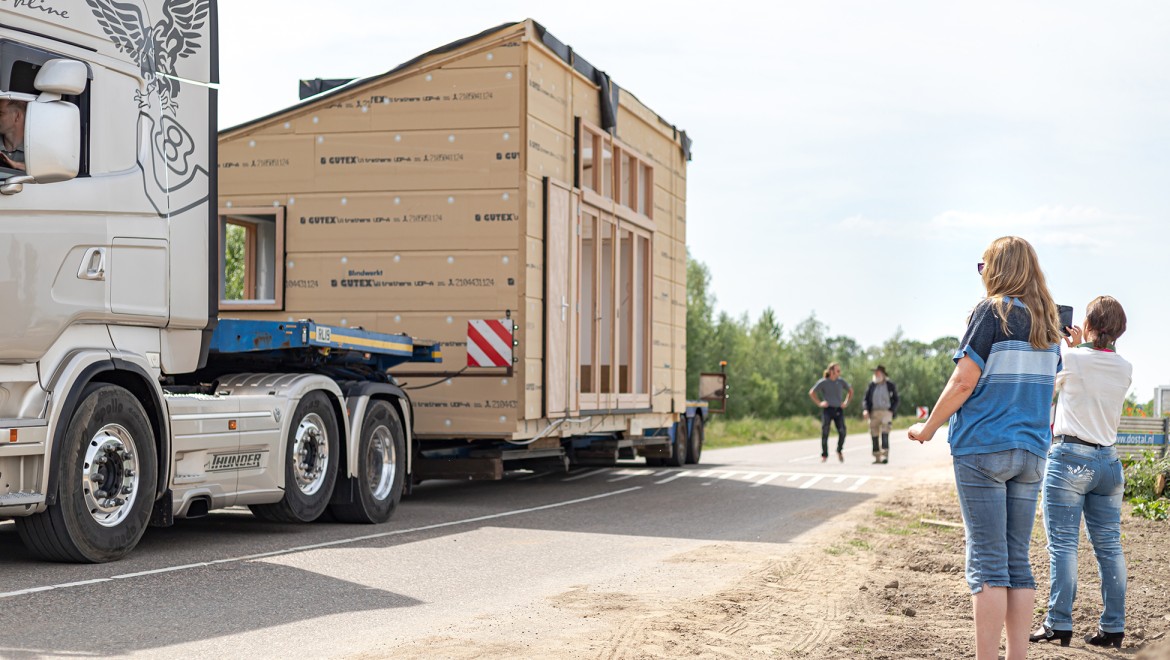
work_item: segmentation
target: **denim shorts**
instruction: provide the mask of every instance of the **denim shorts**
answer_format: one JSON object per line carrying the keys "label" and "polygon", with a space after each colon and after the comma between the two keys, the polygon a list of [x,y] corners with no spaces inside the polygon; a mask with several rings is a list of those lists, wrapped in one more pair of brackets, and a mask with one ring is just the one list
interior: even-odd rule
{"label": "denim shorts", "polygon": [[966,530],[966,578],[972,594],[980,593],[984,587],[1000,587],[1034,589],[1035,585],[1029,561],[1029,550],[1039,491],[1042,483],[1045,459],[1023,449],[1014,449],[992,453],[957,456],[953,458],[958,495]]}

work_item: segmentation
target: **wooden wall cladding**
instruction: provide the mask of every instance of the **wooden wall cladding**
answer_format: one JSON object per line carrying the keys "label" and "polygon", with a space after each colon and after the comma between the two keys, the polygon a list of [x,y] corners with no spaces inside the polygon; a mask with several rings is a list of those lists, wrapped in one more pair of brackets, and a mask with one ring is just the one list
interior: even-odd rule
{"label": "wooden wall cladding", "polygon": [[570,181],[573,177],[573,142],[570,136],[538,120],[530,118],[527,125],[527,170],[530,175],[542,178],[546,176],[563,181]]}
{"label": "wooden wall cladding", "polygon": [[519,67],[484,69],[438,69],[418,73],[385,85],[363,88],[359,94],[332,100],[292,121],[296,133],[311,134],[378,131],[383,132],[464,128],[488,128],[517,126],[521,115],[519,90],[516,81],[522,72]]}
{"label": "wooden wall cladding", "polygon": [[391,311],[474,309],[507,309],[516,307],[519,300],[517,281],[519,271],[516,251],[453,251],[449,252],[353,253],[289,253],[286,259],[286,277],[291,285],[286,287],[285,308],[289,312],[342,311]]}
{"label": "wooden wall cladding", "polygon": [[395,246],[411,250],[454,250],[469,249],[514,250],[518,248],[518,228],[521,218],[518,190],[431,192],[394,192],[298,195],[290,199],[287,207],[286,248],[289,253],[311,252],[366,251],[372,246]]}
{"label": "wooden wall cladding", "polygon": [[[411,391],[412,402],[416,411],[415,434],[448,437],[470,434],[489,435],[493,434],[510,435],[515,432],[520,415],[518,384],[515,378],[503,376],[477,378],[454,378],[433,387]],[[402,380],[406,388],[436,382],[425,374]]]}
{"label": "wooden wall cladding", "polygon": [[559,60],[555,60],[540,49],[534,47],[529,50],[526,81],[527,105],[529,117],[543,122],[547,125],[572,137],[574,117],[570,99],[573,89],[569,72]]}
{"label": "wooden wall cladding", "polygon": [[509,66],[522,66],[524,55],[524,45],[521,34],[517,34],[511,37],[506,37],[486,46],[478,44],[469,45],[468,49],[473,51],[462,57],[444,63],[442,68],[471,68]]}

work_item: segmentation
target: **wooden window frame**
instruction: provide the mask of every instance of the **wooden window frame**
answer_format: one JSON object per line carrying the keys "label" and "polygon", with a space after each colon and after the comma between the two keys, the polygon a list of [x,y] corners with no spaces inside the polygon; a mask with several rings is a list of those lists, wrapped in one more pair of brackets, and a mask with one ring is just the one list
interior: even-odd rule
{"label": "wooden window frame", "polygon": [[[217,250],[219,266],[217,294],[220,311],[282,311],[284,307],[285,267],[285,253],[284,248],[286,221],[286,209],[282,207],[222,207],[218,209]],[[255,260],[256,250],[258,240],[256,230],[247,223],[233,220],[230,216],[272,216],[274,220],[274,244],[273,301],[255,299],[227,300],[222,297],[225,276],[223,259],[225,246],[225,225],[243,225],[247,228],[245,251],[245,290],[251,292],[255,291],[257,265]]]}

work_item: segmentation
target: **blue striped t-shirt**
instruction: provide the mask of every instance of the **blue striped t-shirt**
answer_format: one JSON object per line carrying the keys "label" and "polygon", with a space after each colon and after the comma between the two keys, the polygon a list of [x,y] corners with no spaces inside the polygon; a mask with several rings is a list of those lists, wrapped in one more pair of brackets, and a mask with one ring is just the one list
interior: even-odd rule
{"label": "blue striped t-shirt", "polygon": [[1014,449],[1023,449],[1042,457],[1046,456],[1051,442],[1050,413],[1056,372],[1061,368],[1059,345],[1055,343],[1045,349],[1034,349],[1030,343],[1031,318],[1027,308],[1018,300],[1012,298],[1008,316],[1008,332],[1004,334],[995,299],[985,299],[975,307],[958,351],[952,356],[957,363],[964,355],[970,358],[981,368],[981,376],[970,397],[951,418],[948,436],[953,456],[989,453]]}

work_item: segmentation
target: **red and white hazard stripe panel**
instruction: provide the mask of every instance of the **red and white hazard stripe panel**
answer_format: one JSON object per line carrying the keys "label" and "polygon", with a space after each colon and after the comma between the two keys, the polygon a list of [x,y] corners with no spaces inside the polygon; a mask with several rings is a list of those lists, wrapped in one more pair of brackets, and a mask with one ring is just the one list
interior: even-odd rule
{"label": "red and white hazard stripe panel", "polygon": [[467,332],[467,367],[511,367],[513,359],[513,345],[512,322],[509,318],[502,320],[469,320]]}

